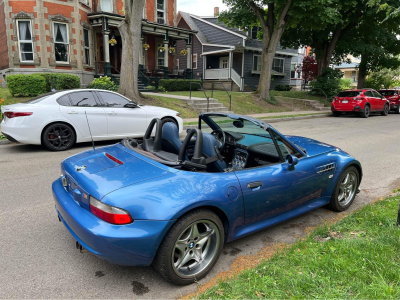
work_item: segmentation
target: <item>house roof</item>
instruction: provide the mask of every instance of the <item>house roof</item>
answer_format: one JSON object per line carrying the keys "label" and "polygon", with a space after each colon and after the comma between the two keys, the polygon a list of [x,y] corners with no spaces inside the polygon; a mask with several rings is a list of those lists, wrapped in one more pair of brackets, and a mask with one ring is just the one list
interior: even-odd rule
{"label": "house roof", "polygon": [[188,13],[179,11],[179,13],[186,22],[191,29],[195,31],[197,31],[197,37],[202,44],[209,43],[209,42],[203,32],[201,31]]}
{"label": "house roof", "polygon": [[239,30],[235,28],[231,28],[226,26],[223,22],[219,22],[218,24],[218,17],[200,17],[203,19],[218,26],[241,35],[245,38],[249,38],[248,37],[244,32]]}
{"label": "house roof", "polygon": [[353,69],[358,67],[359,65],[359,63],[355,63],[356,62],[352,63],[343,63],[339,65],[334,66],[335,69]]}

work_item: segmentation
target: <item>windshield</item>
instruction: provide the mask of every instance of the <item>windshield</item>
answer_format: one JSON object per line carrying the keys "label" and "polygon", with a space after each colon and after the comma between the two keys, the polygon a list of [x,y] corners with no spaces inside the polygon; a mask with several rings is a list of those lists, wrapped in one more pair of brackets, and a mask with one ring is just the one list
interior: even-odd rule
{"label": "windshield", "polygon": [[379,93],[385,96],[390,96],[397,95],[397,91],[382,90],[380,91],[379,92]]}
{"label": "windshield", "polygon": [[338,97],[355,97],[360,95],[362,93],[359,91],[342,91],[344,92],[340,92],[337,96]]}
{"label": "windshield", "polygon": [[[269,134],[263,126],[241,118],[233,119],[227,116],[213,115],[208,115],[212,122],[224,131],[228,131],[232,132],[243,133],[258,135],[269,136]],[[202,124],[202,131],[203,129],[203,122]]]}

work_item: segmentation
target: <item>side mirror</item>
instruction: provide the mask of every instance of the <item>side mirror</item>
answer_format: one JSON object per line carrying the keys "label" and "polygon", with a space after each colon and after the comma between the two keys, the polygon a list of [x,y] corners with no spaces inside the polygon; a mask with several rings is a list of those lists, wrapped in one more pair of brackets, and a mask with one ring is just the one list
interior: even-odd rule
{"label": "side mirror", "polygon": [[124,105],[124,108],[137,108],[138,107],[136,103],[128,103]]}
{"label": "side mirror", "polygon": [[236,121],[233,121],[233,125],[237,128],[243,128],[244,126],[243,122],[238,120],[234,120]]}
{"label": "side mirror", "polygon": [[287,164],[289,168],[293,168],[294,166],[298,164],[298,158],[296,156],[292,155],[288,154],[290,155],[287,155],[285,159]]}

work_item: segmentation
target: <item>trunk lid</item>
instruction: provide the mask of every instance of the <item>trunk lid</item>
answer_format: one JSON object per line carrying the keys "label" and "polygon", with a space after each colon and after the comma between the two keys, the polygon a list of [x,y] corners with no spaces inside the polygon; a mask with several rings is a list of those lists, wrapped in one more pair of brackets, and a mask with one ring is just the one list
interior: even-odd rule
{"label": "trunk lid", "polygon": [[316,140],[304,137],[296,136],[286,136],[290,141],[297,145],[298,145],[306,150],[308,156],[313,156],[329,152],[336,151],[337,147],[324,143],[320,142]]}
{"label": "trunk lid", "polygon": [[[76,201],[89,210],[89,194],[100,200],[107,194],[120,188],[153,178],[167,175],[172,173],[167,169],[169,168],[162,165],[158,166],[156,162],[152,163],[139,154],[131,153],[125,151],[123,146],[117,144],[112,146],[97,148],[95,151],[91,150],[80,153],[65,160],[62,164],[62,170],[68,181],[68,188]],[[110,155],[121,162],[120,164],[106,156],[106,154]]]}

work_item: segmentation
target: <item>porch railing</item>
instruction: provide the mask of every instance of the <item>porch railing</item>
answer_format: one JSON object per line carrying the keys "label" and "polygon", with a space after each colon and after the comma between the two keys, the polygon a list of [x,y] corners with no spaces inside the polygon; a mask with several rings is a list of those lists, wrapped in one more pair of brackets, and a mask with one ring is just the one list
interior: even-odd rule
{"label": "porch railing", "polygon": [[233,81],[234,82],[239,86],[241,92],[242,90],[243,92],[243,79],[232,67],[231,72],[231,78]]}
{"label": "porch railing", "polygon": [[229,70],[228,68],[224,68],[222,69],[206,69],[204,75],[204,79],[229,79]]}

